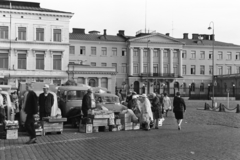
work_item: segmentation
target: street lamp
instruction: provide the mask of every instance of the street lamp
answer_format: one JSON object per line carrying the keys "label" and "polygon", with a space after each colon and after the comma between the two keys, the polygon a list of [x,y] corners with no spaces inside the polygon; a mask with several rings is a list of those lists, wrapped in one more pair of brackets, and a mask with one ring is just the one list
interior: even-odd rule
{"label": "street lamp", "polygon": [[233,84],[233,95],[235,98],[235,84]]}
{"label": "street lamp", "polygon": [[[214,41],[215,37],[214,32],[214,23],[215,22],[211,21],[208,28],[210,31],[212,29],[213,33],[212,38],[212,108],[214,105]],[[212,27],[211,26],[212,23]]]}

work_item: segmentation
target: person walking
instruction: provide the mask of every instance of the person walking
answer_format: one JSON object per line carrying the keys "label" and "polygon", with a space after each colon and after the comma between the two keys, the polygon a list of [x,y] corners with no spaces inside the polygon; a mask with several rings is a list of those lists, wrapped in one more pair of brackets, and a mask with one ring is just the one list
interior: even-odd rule
{"label": "person walking", "polygon": [[150,129],[150,122],[153,121],[153,114],[151,108],[151,104],[146,94],[144,94],[140,97],[142,97],[140,105],[141,111],[141,121],[142,125],[144,125],[143,129],[144,127],[144,129],[149,131]]}
{"label": "person walking", "polygon": [[167,114],[170,109],[171,111],[171,101],[167,94],[168,93],[164,93],[163,102],[164,111],[167,118]]}
{"label": "person walking", "polygon": [[45,84],[43,88],[43,93],[40,94],[39,99],[40,115],[40,119],[41,121],[43,117],[47,117],[51,116],[51,113],[52,107],[54,103],[54,96],[50,93],[49,92],[49,85]]}
{"label": "person walking", "polygon": [[88,89],[87,93],[85,94],[82,100],[82,108],[83,116],[85,119],[88,115],[88,110],[92,108],[92,98],[91,93],[92,95],[92,89]]}
{"label": "person walking", "polygon": [[153,121],[155,125],[155,129],[158,129],[159,123],[159,121],[162,117],[162,104],[159,99],[156,95],[157,94],[153,93],[151,94],[153,98],[152,100],[152,104],[151,102],[152,106],[153,116]]}
{"label": "person walking", "polygon": [[180,97],[180,92],[177,92],[175,98],[174,96],[173,105],[173,111],[175,115],[175,117],[177,121],[178,126],[178,130],[181,130],[181,124],[184,117],[184,113],[186,110],[186,106],[183,98]]}
{"label": "person walking", "polygon": [[32,85],[31,83],[27,83],[26,86],[27,93],[25,98],[24,99],[25,102],[24,111],[27,115],[25,123],[25,127],[30,137],[30,140],[26,143],[29,144],[36,143],[36,134],[34,125],[35,121],[35,117],[38,112],[37,100],[37,96],[35,92],[33,90]]}

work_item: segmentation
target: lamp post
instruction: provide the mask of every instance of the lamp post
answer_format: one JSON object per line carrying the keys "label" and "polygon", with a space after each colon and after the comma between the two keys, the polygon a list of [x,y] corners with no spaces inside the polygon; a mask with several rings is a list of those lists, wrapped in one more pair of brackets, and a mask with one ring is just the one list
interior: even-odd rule
{"label": "lamp post", "polygon": [[[214,66],[214,41],[215,37],[214,32],[214,23],[215,22],[211,21],[208,28],[210,31],[212,29],[213,33],[212,38],[212,107],[214,107],[214,69],[215,71]],[[212,27],[211,26],[212,23]]]}
{"label": "lamp post", "polygon": [[235,98],[235,84],[233,84],[233,95]]}

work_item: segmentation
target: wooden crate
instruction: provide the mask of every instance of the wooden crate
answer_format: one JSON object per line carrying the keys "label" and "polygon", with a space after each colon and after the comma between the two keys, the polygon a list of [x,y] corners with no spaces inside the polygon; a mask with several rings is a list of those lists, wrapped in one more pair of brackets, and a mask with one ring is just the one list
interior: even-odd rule
{"label": "wooden crate", "polygon": [[108,118],[100,118],[98,119],[94,118],[93,121],[93,126],[107,126],[108,124]]}
{"label": "wooden crate", "polygon": [[79,132],[82,133],[92,133],[93,132],[93,128],[92,124],[80,124],[79,128]]}
{"label": "wooden crate", "polygon": [[42,123],[43,135],[47,134],[45,133],[53,132],[57,132],[61,134],[62,134],[63,130],[63,122],[52,123],[50,122],[43,121]]}
{"label": "wooden crate", "polygon": [[6,139],[18,139],[18,130],[7,130],[6,133]]}

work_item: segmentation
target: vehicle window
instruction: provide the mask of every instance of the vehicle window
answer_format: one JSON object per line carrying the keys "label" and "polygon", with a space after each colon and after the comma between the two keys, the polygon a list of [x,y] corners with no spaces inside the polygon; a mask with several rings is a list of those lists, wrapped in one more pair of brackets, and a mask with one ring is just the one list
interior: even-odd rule
{"label": "vehicle window", "polygon": [[118,97],[104,96],[103,98],[102,96],[102,101],[106,103],[119,103],[119,98]]}
{"label": "vehicle window", "polygon": [[84,95],[86,94],[86,91],[68,91],[67,96],[67,100],[82,100]]}

